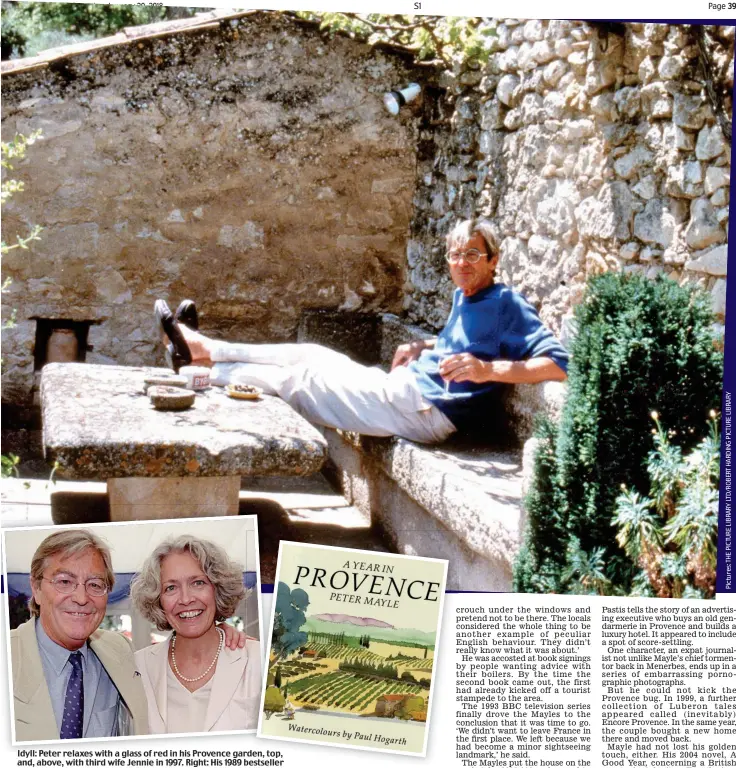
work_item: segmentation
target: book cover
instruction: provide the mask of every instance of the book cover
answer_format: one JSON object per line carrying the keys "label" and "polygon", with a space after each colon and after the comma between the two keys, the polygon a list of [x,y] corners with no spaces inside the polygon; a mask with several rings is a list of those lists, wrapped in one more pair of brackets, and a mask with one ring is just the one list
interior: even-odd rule
{"label": "book cover", "polygon": [[273,601],[267,669],[258,730],[259,736],[356,748],[425,755],[434,682],[433,678],[448,561],[281,541]]}

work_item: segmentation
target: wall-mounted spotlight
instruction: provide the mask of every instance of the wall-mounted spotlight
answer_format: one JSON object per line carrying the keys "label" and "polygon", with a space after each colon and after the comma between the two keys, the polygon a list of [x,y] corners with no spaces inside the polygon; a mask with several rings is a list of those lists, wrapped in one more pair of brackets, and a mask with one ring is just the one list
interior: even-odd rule
{"label": "wall-mounted spotlight", "polygon": [[384,104],[389,113],[395,116],[398,115],[400,108],[405,104],[412,101],[418,97],[421,91],[421,86],[416,83],[410,83],[408,86],[400,90],[395,90],[385,93],[383,97]]}

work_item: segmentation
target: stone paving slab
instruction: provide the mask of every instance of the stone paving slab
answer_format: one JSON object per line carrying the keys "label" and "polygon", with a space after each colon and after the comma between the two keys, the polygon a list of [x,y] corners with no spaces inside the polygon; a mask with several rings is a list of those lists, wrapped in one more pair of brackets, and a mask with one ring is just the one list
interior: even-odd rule
{"label": "stone paving slab", "polygon": [[41,389],[45,455],[49,463],[58,462],[59,476],[78,479],[102,479],[136,477],[210,477],[282,474],[305,475],[319,471],[327,456],[326,442],[316,429],[279,398],[266,396],[255,402],[230,399],[221,388],[213,387],[197,395],[194,405],[186,411],[168,412],[155,410],[143,392],[144,377],[165,373],[166,369],[63,363],[53,363],[43,369]]}
{"label": "stone paving slab", "polygon": [[513,560],[520,545],[523,528],[521,455],[519,450],[484,447],[464,447],[449,444],[437,447],[422,446],[406,440],[368,437],[346,432],[325,429],[337,481],[348,501],[370,517],[375,526],[384,532],[391,547],[405,554],[449,559],[448,588],[470,591],[510,591]]}

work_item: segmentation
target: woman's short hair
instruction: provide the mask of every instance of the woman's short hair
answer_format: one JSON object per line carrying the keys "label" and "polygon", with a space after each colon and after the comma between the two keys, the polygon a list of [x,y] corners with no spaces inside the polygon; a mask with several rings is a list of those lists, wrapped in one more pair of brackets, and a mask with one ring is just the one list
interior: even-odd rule
{"label": "woman's short hair", "polygon": [[483,218],[478,219],[474,218],[458,222],[449,232],[446,239],[446,244],[448,251],[456,241],[467,241],[475,235],[481,236],[484,241],[489,260],[495,255],[500,254],[500,249],[498,237],[495,227],[490,220]]}
{"label": "woman's short hair", "polygon": [[221,621],[234,615],[237,606],[245,594],[242,567],[231,560],[223,549],[214,543],[187,534],[165,541],[159,545],[145,561],[140,571],[131,582],[131,597],[136,609],[160,630],[172,629],[159,602],[162,590],[161,575],[161,563],[168,555],[178,553],[188,553],[198,562],[202,570],[214,587],[216,606],[216,618]]}
{"label": "woman's short hair", "polygon": [[[60,555],[62,559],[75,557],[90,549],[99,553],[103,561],[105,572],[104,577],[109,591],[113,588],[115,580],[110,551],[106,543],[101,539],[87,530],[79,529],[71,529],[53,533],[45,539],[36,550],[31,561],[30,572],[31,583],[35,588],[39,588],[50,557]],[[32,595],[27,603],[32,617],[40,616],[40,607]]]}

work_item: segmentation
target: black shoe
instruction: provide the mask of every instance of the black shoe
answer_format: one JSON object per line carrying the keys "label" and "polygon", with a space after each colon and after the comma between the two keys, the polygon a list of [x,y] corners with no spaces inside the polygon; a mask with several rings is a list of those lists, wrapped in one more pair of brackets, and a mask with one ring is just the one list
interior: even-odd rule
{"label": "black shoe", "polygon": [[171,312],[166,302],[162,300],[156,300],[154,307],[154,315],[161,329],[167,336],[171,342],[168,348],[171,358],[171,366],[177,374],[181,366],[189,365],[192,361],[191,352],[174,316]]}
{"label": "black shoe", "polygon": [[192,330],[197,331],[199,328],[198,315],[195,303],[191,300],[185,299],[179,305],[174,316],[177,321]]}

